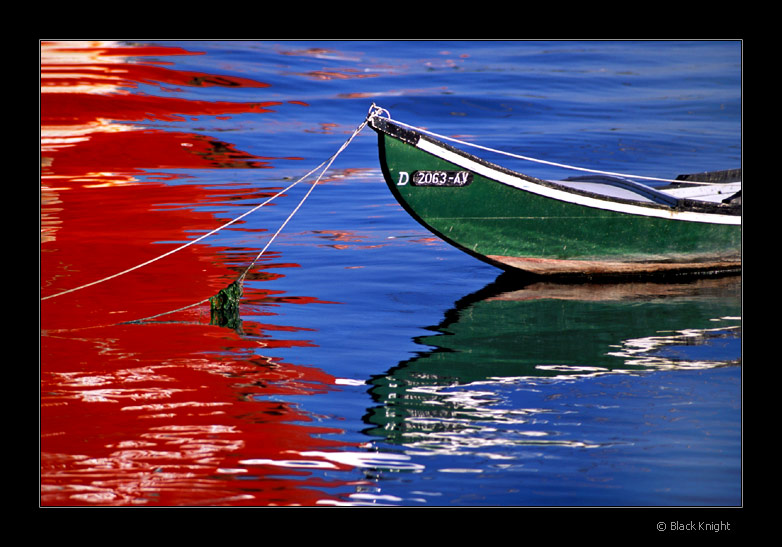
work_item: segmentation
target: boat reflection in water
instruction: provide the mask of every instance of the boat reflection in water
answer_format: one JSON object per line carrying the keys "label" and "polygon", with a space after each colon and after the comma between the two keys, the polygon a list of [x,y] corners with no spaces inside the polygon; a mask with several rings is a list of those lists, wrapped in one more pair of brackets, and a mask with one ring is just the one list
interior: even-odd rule
{"label": "boat reflection in water", "polygon": [[[571,284],[537,283],[515,288],[502,275],[494,284],[457,302],[431,334],[417,338],[417,343],[431,348],[400,364],[386,374],[372,379],[370,393],[377,404],[366,416],[368,434],[377,435],[388,442],[423,449],[430,453],[455,453],[462,449],[487,445],[556,444],[583,446],[587,444],[580,431],[553,431],[545,417],[548,412],[563,412],[554,400],[562,391],[550,385],[598,375],[635,374],[668,369],[700,369],[741,364],[741,276],[697,280],[684,283]],[[513,401],[501,400],[511,390],[527,392]],[[604,404],[620,404],[621,395],[603,397]]]}

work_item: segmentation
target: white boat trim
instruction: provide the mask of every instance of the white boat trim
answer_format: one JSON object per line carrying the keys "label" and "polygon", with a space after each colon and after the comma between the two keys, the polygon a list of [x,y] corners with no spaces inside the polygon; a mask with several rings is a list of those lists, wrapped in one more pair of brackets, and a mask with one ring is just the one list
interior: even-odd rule
{"label": "white boat trim", "polygon": [[694,222],[730,225],[742,225],[742,216],[724,215],[691,211],[678,211],[671,209],[657,208],[605,200],[573,193],[533,182],[475,161],[465,156],[443,147],[436,142],[425,138],[419,138],[416,147],[449,162],[506,185],[536,194],[566,202],[588,207],[628,214],[667,219]]}

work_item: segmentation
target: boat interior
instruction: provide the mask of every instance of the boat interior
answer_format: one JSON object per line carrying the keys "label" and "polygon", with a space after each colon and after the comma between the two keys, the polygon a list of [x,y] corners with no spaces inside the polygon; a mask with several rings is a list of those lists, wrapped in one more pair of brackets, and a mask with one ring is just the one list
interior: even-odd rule
{"label": "boat interior", "polygon": [[556,181],[556,184],[578,191],[587,192],[610,198],[657,204],[672,207],[678,207],[694,202],[733,207],[741,205],[741,169],[693,175],[681,175],[673,182],[663,187],[654,187],[628,179],[614,176],[600,175],[575,176]]}

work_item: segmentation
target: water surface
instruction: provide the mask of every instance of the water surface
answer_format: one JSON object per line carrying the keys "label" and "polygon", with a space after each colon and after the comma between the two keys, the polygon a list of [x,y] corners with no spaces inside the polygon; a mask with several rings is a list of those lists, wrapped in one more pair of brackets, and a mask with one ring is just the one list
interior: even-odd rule
{"label": "water surface", "polygon": [[[381,180],[374,133],[365,129],[338,159],[268,250],[257,256],[311,186],[306,182],[224,230],[150,265],[81,290],[52,296],[136,266],[202,236],[273,196],[332,155],[360,123],[374,101],[400,120],[491,147],[582,167],[668,178],[681,173],[741,166],[741,42],[224,42],[43,43],[41,47],[41,332],[40,503],[44,506],[667,506],[734,507],[742,505],[741,277],[658,283],[564,285],[520,282],[451,248],[422,229],[397,205]],[[240,321],[230,327],[213,324],[207,300],[257,259],[244,284]],[[548,166],[510,165],[535,176],[563,176]]]}

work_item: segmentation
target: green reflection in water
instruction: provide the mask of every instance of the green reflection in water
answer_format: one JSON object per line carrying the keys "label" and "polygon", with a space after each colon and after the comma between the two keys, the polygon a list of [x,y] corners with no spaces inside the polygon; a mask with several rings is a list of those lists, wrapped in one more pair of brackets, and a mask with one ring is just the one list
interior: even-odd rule
{"label": "green reflection in water", "polygon": [[[424,436],[451,434],[473,428],[485,428],[487,423],[523,423],[546,410],[496,408],[492,388],[481,389],[481,385],[523,380],[531,383],[610,373],[635,373],[651,370],[735,365],[740,363],[741,277],[734,276],[675,283],[573,284],[539,283],[516,287],[503,276],[487,288],[458,301],[439,325],[429,328],[433,333],[416,339],[426,350],[372,380],[370,392],[376,404],[364,418],[370,426],[366,434],[379,436],[392,443],[409,445]],[[659,351],[667,346],[707,346],[716,340],[736,339],[739,343],[725,346],[725,351],[707,353],[709,359],[698,359],[687,353]],[[529,442],[546,443],[539,432],[529,430]]]}

